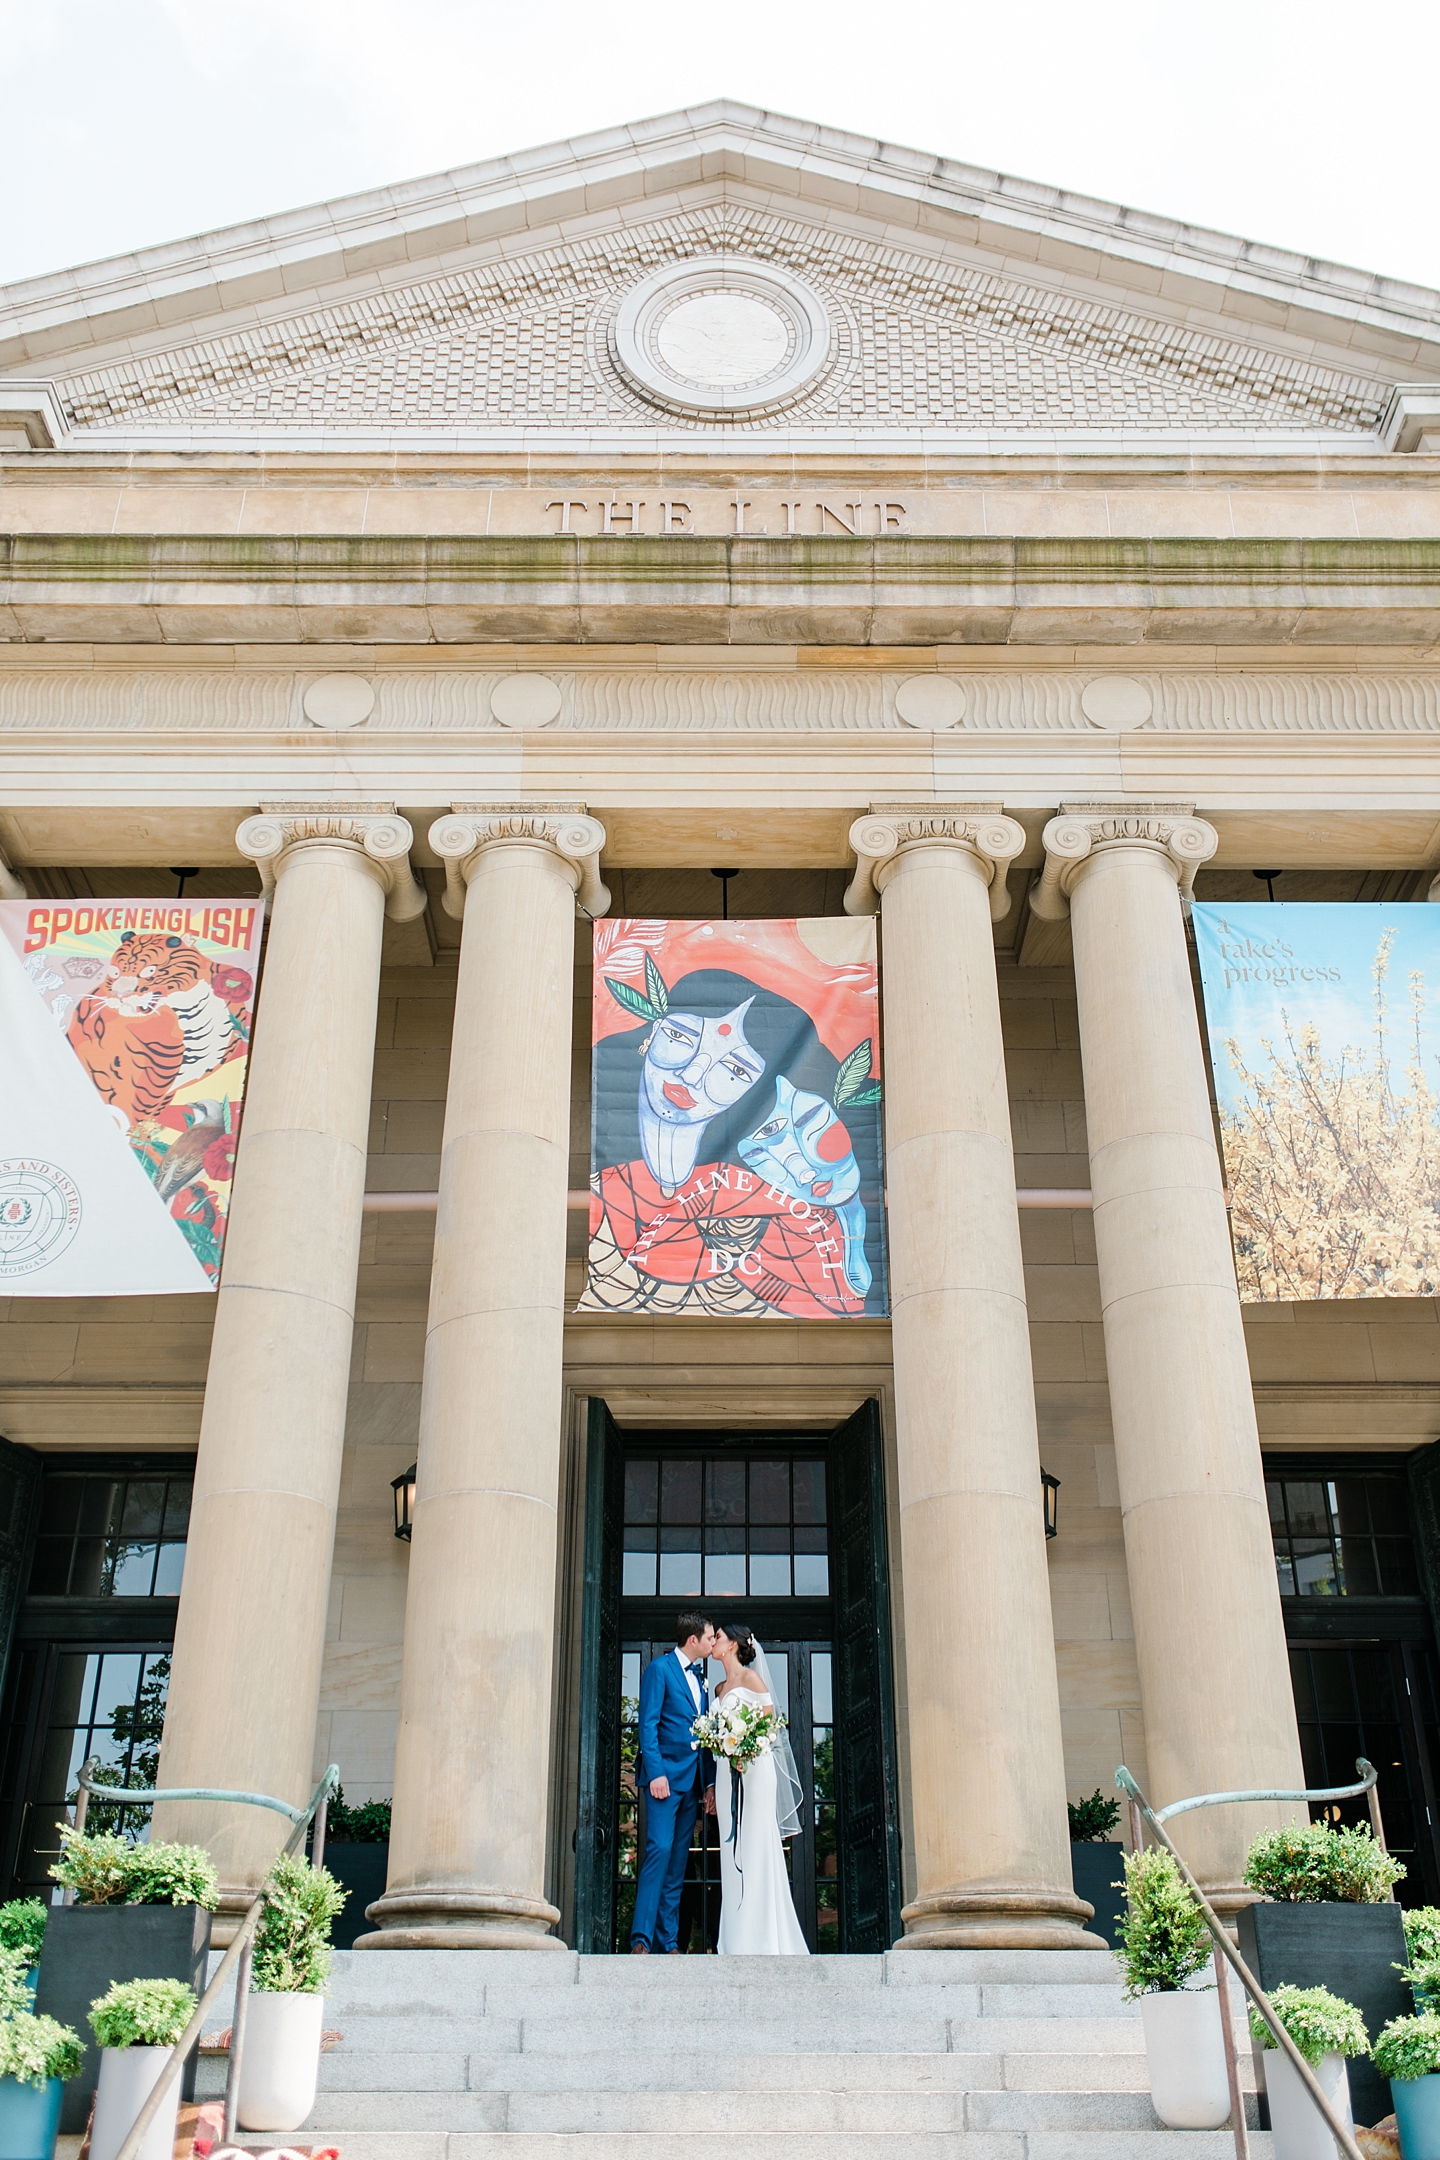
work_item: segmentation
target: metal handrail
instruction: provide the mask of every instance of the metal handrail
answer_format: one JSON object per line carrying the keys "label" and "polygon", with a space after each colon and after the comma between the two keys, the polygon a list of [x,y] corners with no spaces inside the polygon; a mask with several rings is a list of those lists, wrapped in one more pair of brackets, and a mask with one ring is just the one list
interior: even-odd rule
{"label": "metal handrail", "polygon": [[[247,1909],[214,1974],[116,2156],[116,2160],[139,2160],[140,2148],[169,2091],[200,2038],[207,2015],[232,1971],[236,1972],[235,1998],[225,2096],[224,2144],[233,2145],[254,1935],[264,1908],[263,1886]],[[295,1852],[313,1820],[312,1866],[322,1866],[329,1797],[340,1787],[338,1765],[329,1765],[304,1811],[271,1796],[218,1789],[171,1789],[150,1791],[94,1785],[87,1774],[99,1758],[89,1758],[80,1771],[74,1828],[83,1832],[91,1794],[126,1806],[182,1799],[202,1799],[266,1807],[287,1816],[294,1826],[279,1859]]]}
{"label": "metal handrail", "polygon": [[[1311,1791],[1247,1791],[1208,1795],[1176,1803],[1159,1812],[1152,1809],[1135,1779],[1124,1765],[1117,1767],[1116,1782],[1174,1860],[1184,1882],[1199,1907],[1214,1942],[1217,1983],[1222,1981],[1222,1957],[1233,1969],[1265,2025],[1298,2074],[1346,2160],[1364,2160],[1353,2134],[1347,2130],[1330,2104],[1311,2067],[1290,2036],[1217,1915],[1164,1828],[1164,1818],[1201,1806],[1270,1800],[1321,1801],[1370,1793],[1372,1820],[1379,1821],[1374,1791],[1378,1773],[1363,1757],[1355,1764],[1363,1777],[1357,1786]],[[1238,2160],[1248,2155],[1248,2139],[1238,2081],[1226,1988],[1220,1983],[1221,2008],[1232,2102],[1232,2123]]]}

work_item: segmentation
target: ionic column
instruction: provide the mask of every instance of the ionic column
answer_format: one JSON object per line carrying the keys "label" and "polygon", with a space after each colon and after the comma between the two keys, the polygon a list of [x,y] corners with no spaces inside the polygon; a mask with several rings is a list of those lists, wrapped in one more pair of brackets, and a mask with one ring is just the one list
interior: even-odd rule
{"label": "ionic column", "polygon": [[[1047,870],[1031,902],[1042,918],[1071,913],[1106,1357],[1147,1748],[1150,1799],[1158,1804],[1213,1790],[1304,1785],[1245,1343],[1179,894],[1218,845],[1213,827],[1172,806],[1100,806],[1058,816],[1046,827]],[[1185,1854],[1223,1900],[1237,1895],[1246,1846],[1274,1810],[1223,1808],[1186,1817]]]}
{"label": "ionic column", "polygon": [[1009,908],[1005,874],[1026,836],[1008,816],[960,809],[860,819],[849,835],[861,863],[846,906],[861,912],[872,885],[883,893],[886,1134],[903,1602],[917,1888],[899,1948],[1104,1947],[1082,1929],[1090,1908],[1073,1894],[1033,1385],[992,926]]}
{"label": "ionic column", "polygon": [[[291,811],[247,819],[236,836],[240,851],[259,865],[272,909],[209,1366],[159,1776],[161,1786],[205,1786],[264,1792],[298,1804],[309,1797],[350,1360],[384,914],[407,920],[423,911],[426,896],[409,869],[410,825],[397,815]],[[156,1810],[157,1833],[210,1846],[231,1908],[261,1879],[284,1836],[278,1815],[191,1802]]]}
{"label": "ionic column", "polygon": [[430,842],[447,864],[447,907],[464,918],[428,1324],[387,1891],[371,1912],[380,1929],[356,1946],[371,1948],[563,1948],[549,1930],[561,1916],[544,1897],[562,1392],[563,1318],[575,902],[598,915],[609,905],[596,868],[604,828],[582,814],[529,810],[452,815],[431,828]]}

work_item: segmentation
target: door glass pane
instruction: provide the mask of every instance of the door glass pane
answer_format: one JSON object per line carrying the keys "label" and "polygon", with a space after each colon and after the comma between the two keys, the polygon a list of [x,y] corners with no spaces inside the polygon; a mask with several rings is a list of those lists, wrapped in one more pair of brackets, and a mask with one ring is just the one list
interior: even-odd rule
{"label": "door glass pane", "polygon": [[750,1466],[750,1519],[758,1523],[787,1523],[790,1518],[790,1494],[789,1461],[753,1461]]}
{"label": "door glass pane", "polygon": [[812,1729],[815,1904],[816,1950],[833,1954],[839,1950],[838,1849],[834,1763],[832,1653],[816,1650],[810,1656]]}
{"label": "door glass pane", "polygon": [[662,1465],[660,1514],[662,1523],[698,1523],[701,1518],[701,1464],[698,1460],[667,1461]]}
{"label": "door glass pane", "polygon": [[177,1595],[194,1475],[187,1465],[128,1479],[77,1471],[47,1470],[42,1487],[40,1527],[27,1590],[31,1596],[90,1598],[170,1596]]}

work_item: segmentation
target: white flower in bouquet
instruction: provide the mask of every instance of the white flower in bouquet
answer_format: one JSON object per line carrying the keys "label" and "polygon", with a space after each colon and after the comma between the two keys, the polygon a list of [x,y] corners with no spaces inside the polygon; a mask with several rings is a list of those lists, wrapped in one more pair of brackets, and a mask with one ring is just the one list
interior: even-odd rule
{"label": "white flower in bouquet", "polygon": [[743,1697],[732,1697],[729,1701],[697,1717],[692,1724],[692,1751],[704,1748],[716,1756],[724,1756],[741,1775],[749,1765],[771,1751],[788,1721],[774,1709],[745,1701]]}

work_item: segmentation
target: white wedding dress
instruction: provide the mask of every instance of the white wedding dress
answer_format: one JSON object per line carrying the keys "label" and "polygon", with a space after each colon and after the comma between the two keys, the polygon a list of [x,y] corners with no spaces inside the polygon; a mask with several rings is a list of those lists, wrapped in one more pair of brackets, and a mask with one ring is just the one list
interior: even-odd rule
{"label": "white wedding dress", "polygon": [[[743,1805],[735,1842],[731,1844],[732,1770],[725,1757],[717,1757],[715,1793],[719,1834],[722,1899],[717,1948],[720,1955],[810,1955],[793,1904],[777,1810],[777,1772],[774,1752],[757,1759],[743,1775]],[[729,1690],[718,1702],[745,1695],[763,1708],[773,1707],[772,1696],[741,1688]]]}

